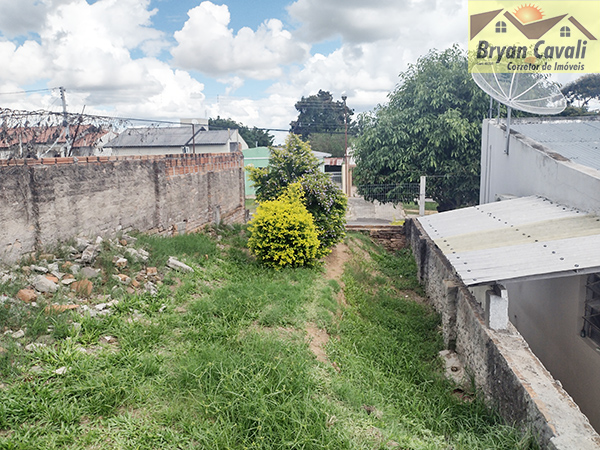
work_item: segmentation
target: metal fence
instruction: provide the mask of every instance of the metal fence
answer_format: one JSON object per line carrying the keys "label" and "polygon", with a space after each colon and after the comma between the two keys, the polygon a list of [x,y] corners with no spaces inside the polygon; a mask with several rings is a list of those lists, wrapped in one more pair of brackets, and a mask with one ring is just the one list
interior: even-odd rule
{"label": "metal fence", "polygon": [[391,203],[395,204],[413,202],[419,204],[419,214],[424,216],[425,212],[426,184],[426,177],[422,176],[419,183],[385,184],[357,185],[357,191],[359,195],[370,201],[375,200],[384,203]]}
{"label": "metal fence", "polygon": [[384,184],[362,185],[357,186],[358,194],[364,197],[368,200],[376,200],[383,203],[392,203],[417,202],[419,197],[420,189],[420,183],[405,183],[403,184]]}

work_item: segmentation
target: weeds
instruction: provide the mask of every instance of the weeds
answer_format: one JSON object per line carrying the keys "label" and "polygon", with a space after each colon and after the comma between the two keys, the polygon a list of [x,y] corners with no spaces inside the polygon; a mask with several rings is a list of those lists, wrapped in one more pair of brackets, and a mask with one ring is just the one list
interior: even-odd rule
{"label": "weeds", "polygon": [[[353,235],[347,240],[354,253],[342,280],[325,280],[321,268],[269,270],[259,266],[247,255],[245,231],[239,227],[211,229],[205,234],[166,238],[139,236],[138,244],[151,252],[148,263],[130,267],[132,272],[152,266],[162,269],[169,255],[193,264],[194,273],[164,272],[164,283],[154,294],[105,288],[117,302],[108,314],[91,314],[92,310],[49,313],[44,307],[51,301],[70,298],[41,298],[35,307],[6,299],[0,306],[0,321],[7,330],[27,329],[23,339],[0,336],[0,449],[197,449],[286,449],[535,449],[534,440],[505,425],[481,400],[463,401],[452,394],[454,386],[441,376],[437,354],[442,344],[438,332],[439,318],[427,307],[411,299],[421,294],[410,253],[386,254],[364,237]],[[330,333],[326,349],[328,362],[318,362],[309,349],[306,323],[314,324]],[[99,262],[106,271],[112,270],[112,254]],[[14,285],[0,288],[0,293],[12,299]],[[339,306],[336,296],[343,292],[348,306]],[[96,299],[85,299],[91,307]]]}

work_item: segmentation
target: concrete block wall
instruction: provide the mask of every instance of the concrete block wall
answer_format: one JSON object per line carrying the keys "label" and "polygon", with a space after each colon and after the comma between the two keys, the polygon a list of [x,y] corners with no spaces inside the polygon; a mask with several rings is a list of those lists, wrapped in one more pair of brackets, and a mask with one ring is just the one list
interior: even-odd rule
{"label": "concrete block wall", "polygon": [[578,407],[531,351],[527,343],[510,323],[507,330],[495,331],[487,327],[483,308],[456,274],[449,262],[416,220],[408,220],[405,224],[407,243],[411,247],[416,260],[419,276],[434,307],[441,314],[444,341],[448,347],[455,350],[480,391],[508,422],[535,432],[544,449],[559,450],[590,450],[600,448],[600,436],[596,433]]}
{"label": "concrete block wall", "polygon": [[118,157],[82,157],[9,160],[0,160],[0,260],[10,263],[25,254],[77,236],[91,236],[115,233],[117,229],[134,230],[164,234],[192,232],[212,222],[243,223],[245,219],[243,157],[241,153],[206,154]]}

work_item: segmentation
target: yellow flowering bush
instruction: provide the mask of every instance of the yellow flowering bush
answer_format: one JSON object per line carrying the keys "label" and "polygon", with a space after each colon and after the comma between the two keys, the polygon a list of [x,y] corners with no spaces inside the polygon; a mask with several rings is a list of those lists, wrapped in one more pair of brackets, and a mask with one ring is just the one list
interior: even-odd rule
{"label": "yellow flowering bush", "polygon": [[300,182],[289,185],[282,195],[277,199],[260,203],[252,220],[249,224],[250,236],[248,246],[259,262],[267,266],[277,268],[288,266],[295,267],[312,264],[317,257],[320,244],[318,233],[313,217],[302,202],[303,192]]}

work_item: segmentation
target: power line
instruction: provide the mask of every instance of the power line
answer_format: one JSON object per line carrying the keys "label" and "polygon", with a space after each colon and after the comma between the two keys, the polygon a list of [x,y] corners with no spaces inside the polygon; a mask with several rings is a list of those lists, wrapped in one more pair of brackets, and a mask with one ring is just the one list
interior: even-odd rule
{"label": "power line", "polygon": [[56,89],[57,88],[45,88],[47,89],[28,90],[9,92],[0,93],[0,95],[12,95],[25,94],[41,92],[50,92]]}

